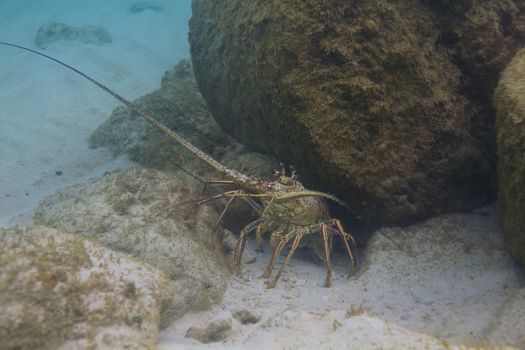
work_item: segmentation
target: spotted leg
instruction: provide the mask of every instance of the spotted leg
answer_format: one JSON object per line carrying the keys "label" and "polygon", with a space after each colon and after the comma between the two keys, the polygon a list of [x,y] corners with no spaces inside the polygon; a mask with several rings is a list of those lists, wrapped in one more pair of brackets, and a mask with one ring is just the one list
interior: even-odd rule
{"label": "spotted leg", "polygon": [[237,197],[236,195],[232,195],[230,199],[228,201],[226,205],[222,211],[218,219],[212,232],[212,236],[214,236],[225,215],[228,210],[231,206],[233,202]]}
{"label": "spotted leg", "polygon": [[351,275],[352,269],[355,264],[355,260],[354,255],[352,252],[349,242],[350,240],[354,245],[354,247],[356,247],[356,243],[352,236],[344,230],[340,221],[336,219],[332,220],[334,221],[338,229],[340,234],[351,263],[350,269],[348,275],[349,278]]}
{"label": "spotted leg", "polygon": [[264,251],[264,246],[263,235],[265,231],[266,230],[265,225],[262,224],[258,226],[255,233],[255,236],[257,244],[257,251],[262,252]]}
{"label": "spotted leg", "polygon": [[[264,250],[264,246],[263,235],[268,228],[267,225],[262,225],[258,227],[256,231],[255,236],[257,243],[257,251],[263,252]],[[267,212],[274,200],[274,198],[271,198],[269,202],[265,207],[261,214],[259,215],[262,217],[266,217]]]}
{"label": "spotted leg", "polygon": [[279,241],[279,242],[275,248],[274,252],[270,261],[262,276],[264,278],[268,278],[270,277],[273,270],[273,267],[276,261],[279,257],[283,249],[289,240],[290,239],[287,234],[287,236],[282,237]]}
{"label": "spotted leg", "polygon": [[269,289],[274,288],[277,282],[288,264],[291,258],[295,252],[298,246],[303,235],[302,232],[297,231],[295,235],[295,238],[293,242],[289,252],[274,279],[268,284],[267,289]]}
{"label": "spotted leg", "polygon": [[327,272],[325,282],[325,287],[331,287],[332,283],[332,270],[331,263],[329,238],[328,234],[327,225],[323,223],[322,226],[322,233],[324,245],[325,261]]}
{"label": "spotted leg", "polygon": [[254,221],[246,226],[241,230],[240,237],[235,249],[234,254],[234,261],[233,266],[235,275],[240,273],[241,259],[243,251],[245,247],[246,239],[249,233],[254,230],[257,226],[261,224],[262,220],[263,219],[259,219]]}

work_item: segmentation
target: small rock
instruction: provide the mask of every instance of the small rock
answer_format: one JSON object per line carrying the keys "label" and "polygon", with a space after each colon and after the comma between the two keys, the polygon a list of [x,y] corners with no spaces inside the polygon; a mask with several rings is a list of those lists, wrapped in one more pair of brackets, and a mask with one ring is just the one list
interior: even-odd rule
{"label": "small rock", "polygon": [[223,246],[226,250],[229,253],[234,251],[238,241],[231,231],[227,230],[224,230],[223,242]]}
{"label": "small rock", "polygon": [[41,49],[46,49],[51,44],[58,41],[79,41],[86,44],[104,45],[102,44],[112,43],[112,38],[109,32],[100,26],[94,26],[74,27],[58,22],[53,22],[42,25],[38,31],[35,40],[35,45]]}
{"label": "small rock", "polygon": [[227,338],[231,334],[232,324],[231,319],[225,319],[221,320],[214,321],[202,327],[192,327],[187,330],[185,337],[190,338],[197,340],[202,343],[208,343],[221,341]]}
{"label": "small rock", "polygon": [[259,317],[255,315],[250,311],[245,309],[241,309],[234,312],[233,315],[234,319],[238,320],[240,323],[244,325],[249,324],[254,324],[260,321],[260,317]]}
{"label": "small rock", "polygon": [[304,286],[306,284],[306,280],[302,279],[300,279],[295,282],[295,286]]}
{"label": "small rock", "polygon": [[138,2],[131,4],[129,8],[128,7],[128,12],[134,13],[134,14],[149,10],[160,12],[161,12],[165,9],[163,7],[155,4],[151,2]]}
{"label": "small rock", "polygon": [[247,253],[247,257],[244,259],[244,263],[247,264],[251,264],[255,262],[256,262],[257,258],[255,255],[248,255]]}

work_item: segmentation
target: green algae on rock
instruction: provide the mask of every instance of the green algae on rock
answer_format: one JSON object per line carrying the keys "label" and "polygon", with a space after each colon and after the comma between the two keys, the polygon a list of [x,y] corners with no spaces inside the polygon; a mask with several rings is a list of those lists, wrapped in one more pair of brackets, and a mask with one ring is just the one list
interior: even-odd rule
{"label": "green algae on rock", "polygon": [[[495,196],[495,143],[491,133],[493,120],[488,104],[466,93],[463,81],[476,58],[461,66],[456,64],[457,52],[470,53],[447,41],[452,24],[444,20],[442,13],[423,1],[407,0],[392,2],[381,0],[366,1],[318,0],[254,1],[230,0],[224,1],[201,0],[193,2],[193,14],[190,24],[190,45],[197,82],[214,116],[223,128],[241,142],[264,151],[274,153],[283,161],[295,165],[307,185],[336,194],[348,202],[360,216],[376,223],[400,223],[442,212],[468,210],[492,200]],[[445,6],[448,11],[467,11],[466,18],[473,20],[483,5],[475,3],[461,8]],[[509,53],[517,39],[507,34]],[[520,16],[522,9],[515,5],[515,18]],[[486,11],[492,16],[499,13]]]}
{"label": "green algae on rock", "polygon": [[112,348],[143,349],[145,345],[153,348],[158,340],[161,313],[169,302],[173,293],[171,283],[165,274],[149,265],[138,262],[123,254],[101,247],[78,236],[67,234],[45,227],[32,227],[23,229],[0,230],[0,336],[2,349],[63,349]]}
{"label": "green algae on rock", "polygon": [[525,265],[525,49],[521,49],[516,55],[503,73],[494,97],[494,102],[497,112],[497,121],[496,126],[497,132],[498,152],[499,198],[501,202],[500,215],[501,226],[509,248],[511,252],[521,263]]}

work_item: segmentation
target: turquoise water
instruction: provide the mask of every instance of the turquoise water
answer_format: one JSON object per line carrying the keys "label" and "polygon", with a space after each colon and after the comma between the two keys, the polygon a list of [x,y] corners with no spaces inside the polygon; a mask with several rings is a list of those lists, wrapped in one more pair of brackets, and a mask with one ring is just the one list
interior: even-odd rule
{"label": "turquoise water", "polygon": [[[0,46],[0,161],[0,228],[28,222],[33,210],[40,200],[58,190],[100,175],[106,171],[134,165],[125,158],[115,159],[105,150],[92,150],[87,147],[87,139],[93,130],[108,118],[111,112],[119,103],[75,74],[41,57],[8,47]],[[172,67],[181,59],[189,57],[188,23],[191,12],[191,0],[160,0],[144,2],[118,0],[70,1],[48,0],[2,0],[0,4],[0,41],[10,42],[37,50],[57,58],[83,71],[127,98],[134,99],[158,88],[163,73]],[[39,29],[45,25],[56,28],[58,24],[68,30],[65,37],[53,33],[38,37]]]}

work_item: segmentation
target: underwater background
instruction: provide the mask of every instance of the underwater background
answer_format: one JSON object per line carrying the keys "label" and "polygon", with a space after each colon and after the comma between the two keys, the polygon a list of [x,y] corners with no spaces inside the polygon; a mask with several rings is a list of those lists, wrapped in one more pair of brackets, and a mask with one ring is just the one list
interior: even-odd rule
{"label": "underwater background", "polygon": [[[43,58],[2,45],[0,59],[0,120],[0,227],[7,227],[30,219],[30,212],[43,197],[63,188],[102,174],[108,170],[130,166],[126,159],[114,159],[107,151],[89,149],[86,141],[94,129],[101,124],[119,103],[78,76]],[[61,23],[71,27],[71,33],[50,35],[43,52],[69,63],[111,87],[127,98],[134,99],[158,87],[163,73],[183,58],[189,58],[188,23],[191,12],[191,1],[157,1],[144,8],[133,9],[130,1],[71,1],[65,2],[48,0],[36,1],[5,0],[0,3],[0,26],[1,40],[37,49],[37,35],[41,27]],[[86,26],[99,26],[110,35],[111,42],[97,41],[95,32],[94,43],[86,43],[72,33]]]}
{"label": "underwater background", "polygon": [[[205,153],[190,152],[116,99],[76,73],[39,55],[0,44],[0,349],[24,349],[525,349],[525,141],[525,3],[520,0],[368,0],[66,0],[0,0],[0,42],[20,45],[58,59],[90,76],[147,113]],[[261,239],[240,239],[262,227]],[[233,186],[219,182],[229,175],[237,180]],[[258,196],[236,198],[239,189]],[[221,163],[214,169],[206,155]],[[277,241],[284,249],[275,254]]]}

